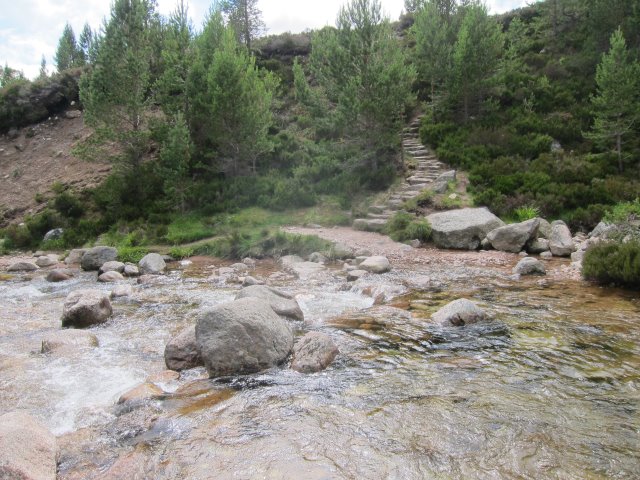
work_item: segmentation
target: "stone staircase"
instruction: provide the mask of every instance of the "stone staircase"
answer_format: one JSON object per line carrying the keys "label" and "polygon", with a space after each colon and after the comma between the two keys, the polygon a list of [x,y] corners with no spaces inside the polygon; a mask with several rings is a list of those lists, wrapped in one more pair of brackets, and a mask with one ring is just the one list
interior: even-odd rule
{"label": "stone staircase", "polygon": [[420,116],[415,119],[403,130],[402,143],[405,156],[413,157],[415,168],[409,170],[408,175],[402,183],[391,190],[388,200],[383,204],[370,206],[366,218],[355,219],[353,225],[354,229],[380,232],[384,229],[389,219],[396,213],[401,210],[405,202],[418,196],[425,190],[430,190],[436,193],[443,193],[447,190],[448,182],[455,180],[455,172],[448,169],[446,165],[439,161],[429,149],[421,143],[419,136],[419,129],[422,117]]}

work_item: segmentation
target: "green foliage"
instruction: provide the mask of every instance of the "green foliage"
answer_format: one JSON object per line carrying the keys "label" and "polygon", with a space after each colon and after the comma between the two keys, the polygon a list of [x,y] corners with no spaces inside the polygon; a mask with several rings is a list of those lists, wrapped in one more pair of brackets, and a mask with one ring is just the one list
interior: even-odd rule
{"label": "green foliage", "polygon": [[619,203],[612,207],[606,214],[603,219],[604,222],[611,224],[623,224],[632,221],[640,220],[640,199],[636,198],[635,201]]}
{"label": "green foliage", "polygon": [[177,260],[181,260],[186,258],[191,257],[195,254],[195,249],[188,247],[179,247],[175,246],[177,247],[172,247],[169,251],[169,255],[173,258]]}
{"label": "green foliage", "polygon": [[118,248],[117,259],[122,262],[138,263],[141,259],[149,253],[149,249],[142,247],[123,246]]}
{"label": "green foliage", "polygon": [[640,287],[640,241],[636,240],[624,243],[605,242],[597,244],[589,248],[586,253],[583,262],[583,275],[586,279],[605,284],[615,284],[636,289]]}
{"label": "green foliage", "polygon": [[168,226],[168,230],[166,236],[166,241],[174,245],[185,243],[192,242],[215,235],[215,229],[206,219],[194,214],[193,215],[176,217]]}
{"label": "green foliage", "polygon": [[191,153],[193,149],[187,125],[183,116],[179,111],[176,115],[163,143],[159,156],[156,171],[162,184],[164,196],[163,201],[170,210],[177,210],[184,213],[186,209],[186,202],[191,182],[188,176],[190,165]]}
{"label": "green foliage", "polygon": [[402,242],[417,239],[423,242],[427,242],[431,236],[431,227],[426,219],[418,219],[415,215],[401,211],[390,218],[385,228],[385,232],[396,241]]}
{"label": "green foliage", "polygon": [[262,18],[262,13],[258,7],[258,0],[222,0],[220,3],[222,12],[225,14],[229,24],[233,29],[237,37],[237,41],[245,46],[247,50],[251,50],[253,40],[257,38],[266,28]]}
{"label": "green foliage", "polygon": [[515,209],[514,214],[515,218],[517,222],[522,222],[539,217],[540,215],[540,210],[537,206],[533,205],[526,205]]}

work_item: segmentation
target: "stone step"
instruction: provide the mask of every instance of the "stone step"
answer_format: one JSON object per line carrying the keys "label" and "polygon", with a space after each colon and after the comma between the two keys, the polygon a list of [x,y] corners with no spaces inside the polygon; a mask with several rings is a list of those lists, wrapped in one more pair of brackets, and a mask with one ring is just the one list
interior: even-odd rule
{"label": "stone step", "polygon": [[427,177],[409,177],[411,178],[407,179],[410,185],[412,186],[419,185],[423,185],[431,182],[432,179]]}
{"label": "stone step", "polygon": [[392,213],[386,213],[378,214],[370,213],[367,215],[367,219],[375,219],[388,220],[392,215]]}
{"label": "stone step", "polygon": [[371,205],[370,207],[369,205],[368,212],[371,213],[378,214],[384,212],[384,211],[386,207],[383,205]]}

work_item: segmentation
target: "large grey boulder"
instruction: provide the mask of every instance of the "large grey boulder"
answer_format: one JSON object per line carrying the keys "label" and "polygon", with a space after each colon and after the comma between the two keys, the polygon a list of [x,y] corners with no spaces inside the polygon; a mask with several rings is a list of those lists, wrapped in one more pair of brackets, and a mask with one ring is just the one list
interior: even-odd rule
{"label": "large grey boulder", "polygon": [[185,329],[167,343],[164,353],[165,363],[168,369],[178,371],[194,368],[204,364],[197,345],[195,329],[195,325]]}
{"label": "large grey boulder", "polygon": [[444,326],[462,326],[479,322],[486,320],[488,317],[487,313],[473,302],[467,299],[458,299],[448,304],[433,314],[431,318],[437,323]]}
{"label": "large grey boulder", "polygon": [[387,258],[383,256],[373,256],[368,258],[359,264],[359,269],[364,270],[368,272],[379,274],[385,273],[391,270],[391,266]]}
{"label": "large grey boulder", "polygon": [[99,270],[101,266],[107,262],[115,261],[117,257],[117,252],[116,248],[103,246],[99,246],[90,249],[85,252],[81,259],[81,266],[83,270],[88,271]]}
{"label": "large grey boulder", "polygon": [[70,293],[65,300],[63,309],[62,322],[62,327],[66,327],[83,328],[106,322],[112,314],[112,307],[109,298],[107,294],[98,290],[79,290]]}
{"label": "large grey boulder", "polygon": [[541,253],[549,251],[549,240],[542,238],[537,238],[529,242],[526,249],[528,253],[537,254],[541,254]]}
{"label": "large grey boulder", "polygon": [[50,255],[41,256],[37,258],[36,262],[35,262],[38,267],[43,268],[49,267],[55,265],[59,262],[59,258],[58,255],[52,254],[48,254]]}
{"label": "large grey boulder", "polygon": [[517,265],[514,267],[513,272],[514,273],[522,275],[546,275],[546,270],[543,264],[538,260],[534,258],[530,257],[525,257],[519,261]]}
{"label": "large grey boulder", "polygon": [[64,233],[64,229],[60,228],[56,228],[51,230],[46,233],[43,239],[45,242],[62,238],[62,237]]}
{"label": "large grey boulder", "polygon": [[536,236],[540,221],[536,218],[524,222],[508,225],[495,229],[488,233],[487,237],[494,249],[501,251],[516,253],[520,252],[524,248],[525,244]]}
{"label": "large grey boulder", "polygon": [[292,369],[302,373],[311,373],[318,372],[325,369],[331,364],[338,354],[339,350],[333,341],[328,335],[318,332],[309,332],[295,344],[291,366]]}
{"label": "large grey boulder", "polygon": [[100,267],[99,272],[100,274],[113,271],[123,274],[125,268],[125,264],[123,262],[115,261],[110,261],[105,263]]}
{"label": "large grey boulder", "polygon": [[551,223],[552,229],[549,241],[549,247],[551,252],[554,256],[567,257],[571,255],[576,249],[570,230],[563,221],[558,220]]}
{"label": "large grey boulder", "polygon": [[290,295],[271,287],[264,285],[253,285],[243,288],[236,296],[236,300],[244,298],[256,298],[265,301],[273,310],[277,314],[293,320],[304,320],[304,315],[297,301]]}
{"label": "large grey boulder", "polygon": [[263,300],[256,298],[243,298],[233,302],[221,305],[200,315],[196,325],[196,338],[198,347],[210,377],[255,373],[275,366],[283,362],[291,351],[293,344],[293,335],[291,329],[285,320],[274,312]]}
{"label": "large grey boulder", "polygon": [[166,264],[162,256],[156,253],[149,253],[141,259],[138,265],[141,273],[146,274],[160,274],[164,272],[166,268]]}
{"label": "large grey boulder", "polygon": [[538,231],[538,235],[540,238],[549,239],[551,235],[552,228],[550,223],[546,220],[542,218],[538,218],[540,222],[539,225]]}
{"label": "large grey boulder", "polygon": [[56,480],[56,439],[54,435],[27,413],[18,411],[0,415],[0,478],[10,480]]}
{"label": "large grey boulder", "polygon": [[486,237],[488,233],[497,228],[504,226],[503,222],[486,208],[468,208],[436,213],[426,216],[432,228],[432,237],[435,244],[440,248],[464,249],[473,250],[478,249],[482,240]]}
{"label": "large grey boulder", "polygon": [[331,257],[338,260],[342,260],[354,257],[354,252],[352,248],[340,242],[337,242],[331,247],[330,254]]}

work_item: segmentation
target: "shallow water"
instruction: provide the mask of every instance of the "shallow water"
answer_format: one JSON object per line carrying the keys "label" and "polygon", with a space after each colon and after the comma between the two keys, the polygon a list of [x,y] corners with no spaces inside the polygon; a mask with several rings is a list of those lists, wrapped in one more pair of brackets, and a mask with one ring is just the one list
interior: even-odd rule
{"label": "shallow water", "polygon": [[[327,371],[306,376],[282,367],[254,376],[208,380],[203,369],[193,369],[165,386],[165,398],[134,406],[113,406],[120,395],[164,368],[163,351],[168,338],[193,321],[196,310],[231,300],[239,287],[209,283],[206,261],[174,271],[158,285],[136,287],[133,299],[115,302],[115,318],[93,331],[100,346],[77,348],[72,352],[39,354],[42,336],[59,327],[62,300],[71,289],[96,285],[91,273],[62,286],[26,278],[0,283],[0,308],[4,311],[0,332],[0,410],[27,409],[60,436],[60,478],[190,478],[349,479],[550,478],[573,479],[640,478],[640,302],[635,294],[573,282],[514,280],[498,271],[453,268],[448,271],[397,271],[350,287],[335,269],[315,279],[282,281],[279,287],[297,296],[305,314],[305,322],[296,326],[298,334],[317,329],[332,335],[342,353]],[[491,312],[494,319],[483,325],[447,329],[430,325],[429,316],[441,306],[461,296],[472,299]],[[417,277],[429,275],[429,287],[412,289]],[[374,297],[386,300],[387,305],[372,306]]]}

